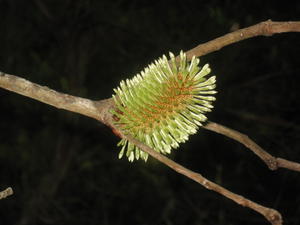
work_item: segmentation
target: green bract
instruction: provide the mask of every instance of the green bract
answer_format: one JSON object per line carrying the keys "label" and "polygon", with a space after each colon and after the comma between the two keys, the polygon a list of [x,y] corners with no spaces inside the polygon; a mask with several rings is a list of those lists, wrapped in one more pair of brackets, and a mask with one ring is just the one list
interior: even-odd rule
{"label": "green bract", "polygon": [[[212,95],[216,93],[215,88],[216,77],[212,76],[209,78],[205,77],[211,72],[208,64],[204,65],[202,68],[198,66],[199,62],[198,58],[193,57],[190,63],[187,62],[186,53],[181,52],[179,62],[176,62],[174,56],[171,52],[169,61],[165,55],[151,64],[139,74],[129,80],[121,81],[119,87],[114,90],[116,94],[112,96],[117,108],[112,112],[117,119],[115,123],[124,133],[129,134],[162,154],[170,153],[172,148],[177,148],[179,144],[188,140],[188,136],[197,132],[197,130],[207,118],[204,114],[213,108],[212,103],[215,99]],[[123,146],[119,154],[120,159],[125,153],[130,161],[141,158],[147,160],[148,154],[144,152],[134,145],[123,138],[118,144],[118,146]]]}

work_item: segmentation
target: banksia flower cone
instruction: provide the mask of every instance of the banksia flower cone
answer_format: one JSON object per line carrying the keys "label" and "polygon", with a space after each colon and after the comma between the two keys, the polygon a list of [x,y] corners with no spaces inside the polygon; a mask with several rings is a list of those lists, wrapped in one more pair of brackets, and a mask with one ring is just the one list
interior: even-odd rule
{"label": "banksia flower cone", "polygon": [[[212,103],[216,98],[212,95],[216,93],[215,88],[216,77],[212,76],[209,78],[205,77],[211,72],[208,64],[204,65],[202,68],[198,66],[199,62],[198,58],[193,57],[190,63],[187,62],[185,53],[181,52],[180,59],[177,63],[174,56],[171,52],[169,61],[165,55],[159,59],[145,69],[130,80],[122,81],[117,89],[114,89],[115,93],[113,97],[116,107],[112,112],[116,119],[115,123],[123,132],[131,135],[135,138],[163,154],[170,153],[172,148],[177,148],[179,144],[188,140],[188,136],[197,132],[197,130],[207,118],[204,114],[213,108]],[[120,159],[125,153],[130,161],[141,158],[147,160],[148,154],[144,152],[134,145],[123,138],[117,146],[122,146],[119,156]]]}

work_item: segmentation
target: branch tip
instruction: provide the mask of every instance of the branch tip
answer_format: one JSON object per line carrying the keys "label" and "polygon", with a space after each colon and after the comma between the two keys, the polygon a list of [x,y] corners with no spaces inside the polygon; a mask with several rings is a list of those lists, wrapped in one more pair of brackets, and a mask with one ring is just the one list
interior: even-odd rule
{"label": "branch tip", "polygon": [[13,194],[13,191],[11,187],[8,187],[8,188],[0,192],[0,199],[3,199]]}

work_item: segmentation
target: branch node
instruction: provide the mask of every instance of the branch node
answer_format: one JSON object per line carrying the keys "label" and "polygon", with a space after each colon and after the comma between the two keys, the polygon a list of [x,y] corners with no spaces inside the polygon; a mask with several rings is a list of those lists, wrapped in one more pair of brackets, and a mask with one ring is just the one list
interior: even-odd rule
{"label": "branch node", "polygon": [[280,213],[276,210],[272,209],[270,209],[266,216],[269,221],[272,225],[282,225],[283,223],[282,217]]}
{"label": "branch node", "polygon": [[262,23],[263,25],[262,31],[265,37],[266,36],[271,36],[275,33],[273,32],[272,31],[272,22],[273,24],[272,19],[271,21],[270,19]]}
{"label": "branch node", "polygon": [[274,170],[273,171],[278,169],[279,168],[277,160],[273,157],[268,159],[267,158],[266,163],[267,165],[270,170]]}

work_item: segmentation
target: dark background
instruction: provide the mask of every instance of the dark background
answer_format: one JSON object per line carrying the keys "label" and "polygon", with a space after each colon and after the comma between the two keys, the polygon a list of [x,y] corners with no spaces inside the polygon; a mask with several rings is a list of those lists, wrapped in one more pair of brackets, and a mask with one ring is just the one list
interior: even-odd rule
{"label": "dark background", "polygon": [[[137,161],[130,163],[126,159],[118,160],[118,140],[108,128],[94,120],[49,106],[11,92],[0,89],[1,120],[0,125],[0,190],[10,186],[14,189],[14,195],[0,201],[0,225],[55,224],[90,225],[94,224],[189,225],[251,225],[269,224],[262,216],[227,199],[178,174],[152,159],[147,162]],[[96,100],[110,97],[122,79],[130,78],[158,57],[171,51],[178,55],[180,50],[187,50],[199,44],[225,34],[238,27],[246,27],[268,19],[277,21],[300,20],[300,1],[182,1],[118,1],[31,0],[24,1],[0,0],[0,70],[12,74],[18,75],[37,83],[67,93]],[[300,33],[286,33],[268,37],[258,37],[235,44],[201,58],[203,64],[209,62],[217,79],[217,98],[214,111],[208,115],[209,119],[247,134],[270,153],[276,156],[300,162],[299,136],[300,126],[299,115]],[[282,169],[271,171],[249,150],[233,140],[201,128],[198,133],[170,155],[172,159],[235,192],[262,204],[280,210],[287,225],[300,225],[300,173]]]}

